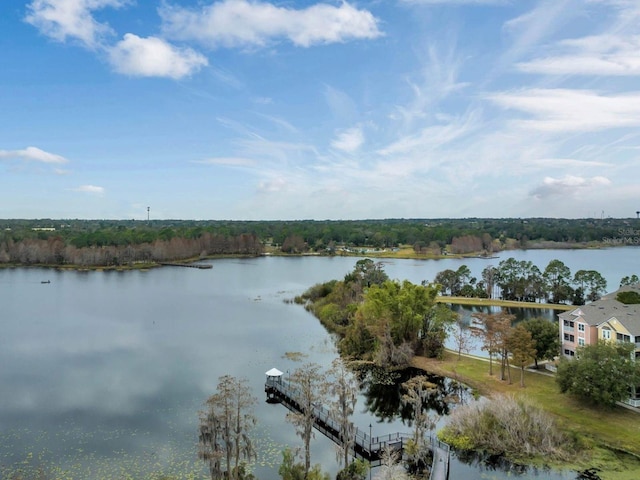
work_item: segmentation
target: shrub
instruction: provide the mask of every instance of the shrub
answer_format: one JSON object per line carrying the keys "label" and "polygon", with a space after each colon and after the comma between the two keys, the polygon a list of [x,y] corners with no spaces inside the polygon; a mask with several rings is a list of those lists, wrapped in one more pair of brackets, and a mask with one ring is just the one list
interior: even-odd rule
{"label": "shrub", "polygon": [[450,417],[447,425],[439,434],[439,438],[456,448],[467,450],[478,450],[494,454],[503,454],[513,459],[541,457],[550,460],[565,460],[577,449],[574,439],[560,431],[551,416],[522,399],[516,399],[511,396],[498,396],[489,401],[476,402],[457,408]]}

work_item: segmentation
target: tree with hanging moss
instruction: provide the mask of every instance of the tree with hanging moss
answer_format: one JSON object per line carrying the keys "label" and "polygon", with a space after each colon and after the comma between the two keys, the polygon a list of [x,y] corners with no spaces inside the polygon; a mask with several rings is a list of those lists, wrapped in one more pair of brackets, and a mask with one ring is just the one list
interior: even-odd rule
{"label": "tree with hanging moss", "polygon": [[304,472],[306,478],[311,468],[311,456],[310,443],[314,434],[313,430],[315,419],[315,405],[321,405],[325,403],[327,392],[327,384],[324,373],[318,364],[312,363],[308,363],[293,371],[290,377],[290,381],[292,388],[296,391],[299,408],[299,412],[292,411],[287,414],[287,420],[294,425],[296,432],[303,442],[304,454]]}
{"label": "tree with hanging moss", "polygon": [[337,445],[337,460],[346,468],[349,464],[350,453],[354,446],[356,430],[351,418],[355,410],[359,391],[359,387],[356,377],[350,369],[346,361],[339,357],[332,362],[332,366],[329,371],[328,388],[332,398],[329,404],[329,415],[338,426],[338,434],[340,441]]}
{"label": "tree with hanging moss", "polygon": [[199,447],[198,456],[208,465],[212,480],[222,479],[239,480],[248,478],[245,473],[244,463],[256,458],[256,454],[250,434],[256,423],[256,418],[254,414],[254,407],[257,402],[256,398],[252,396],[248,381],[244,379],[240,380],[230,375],[220,376],[216,393],[209,397],[205,404],[205,410],[200,412],[199,433]]}

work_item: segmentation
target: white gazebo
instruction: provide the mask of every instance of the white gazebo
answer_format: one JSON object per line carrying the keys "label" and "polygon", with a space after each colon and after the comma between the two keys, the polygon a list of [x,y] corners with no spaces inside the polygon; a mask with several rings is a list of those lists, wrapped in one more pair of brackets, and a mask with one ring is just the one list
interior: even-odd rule
{"label": "white gazebo", "polygon": [[267,377],[267,381],[268,380],[276,381],[276,379],[280,379],[281,376],[282,378],[283,372],[274,367],[265,373]]}
{"label": "white gazebo", "polygon": [[267,401],[271,403],[275,403],[279,401],[278,395],[280,390],[284,387],[282,380],[283,372],[275,368],[273,368],[266,372],[265,371],[266,376],[265,391],[267,394]]}

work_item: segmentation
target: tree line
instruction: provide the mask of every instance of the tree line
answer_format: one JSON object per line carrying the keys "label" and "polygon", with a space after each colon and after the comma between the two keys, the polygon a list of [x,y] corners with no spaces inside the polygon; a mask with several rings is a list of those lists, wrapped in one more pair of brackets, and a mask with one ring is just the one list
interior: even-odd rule
{"label": "tree line", "polygon": [[130,266],[136,263],[151,263],[227,254],[258,255],[263,252],[263,245],[257,236],[250,234],[242,234],[232,237],[205,232],[194,238],[174,236],[167,239],[157,238],[150,242],[124,244],[120,245],[94,245],[78,247],[72,243],[66,243],[61,237],[51,236],[45,239],[35,238],[26,238],[20,241],[15,241],[11,238],[0,242],[0,264],[39,265],[51,265],[56,266],[71,265],[84,267],[103,266]]}
{"label": "tree line", "polygon": [[[633,219],[565,219],[532,218],[528,219],[491,219],[470,218],[462,219],[317,220],[278,221],[182,220],[108,220],[0,219],[0,257],[7,259],[9,245],[26,242],[25,249],[34,244],[31,240],[47,240],[82,249],[89,247],[131,247],[169,241],[175,238],[197,240],[206,234],[224,238],[237,238],[243,235],[255,236],[263,245],[271,245],[287,253],[317,252],[330,253],[336,246],[388,248],[404,245],[411,246],[417,255],[449,253],[459,254],[483,252],[489,253],[500,250],[518,248],[546,248],[559,244],[599,244],[615,238],[617,244],[637,244],[637,221]],[[46,245],[40,242],[40,249]]]}
{"label": "tree line", "polygon": [[[441,293],[445,295],[484,298],[500,298],[506,300],[530,302],[565,303],[569,302],[575,305],[582,305],[587,301],[596,301],[606,292],[607,282],[601,274],[594,270],[581,269],[572,274],[570,269],[561,260],[553,259],[542,271],[530,261],[519,261],[512,257],[499,262],[498,266],[489,265],[483,269],[480,280],[472,276],[468,267],[464,264],[456,270],[449,269],[439,272],[433,281],[441,286]],[[621,278],[620,285],[637,283],[637,275]]]}

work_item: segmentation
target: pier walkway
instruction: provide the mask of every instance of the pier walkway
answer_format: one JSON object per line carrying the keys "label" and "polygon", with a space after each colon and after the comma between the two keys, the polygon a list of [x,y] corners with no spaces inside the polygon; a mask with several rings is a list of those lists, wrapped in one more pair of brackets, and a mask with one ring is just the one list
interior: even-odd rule
{"label": "pier walkway", "polygon": [[[407,442],[411,437],[410,433],[395,433],[379,436],[372,436],[371,430],[367,433],[354,426],[355,436],[352,449],[355,456],[369,461],[372,466],[379,466],[384,450],[389,449],[402,453]],[[268,376],[265,385],[265,391],[267,395],[267,401],[276,401],[281,403],[293,412],[300,413],[302,408],[298,400],[299,394],[293,385],[279,376]],[[449,446],[431,436],[429,447],[433,454],[433,463],[429,480],[447,480],[449,468]],[[314,427],[338,445],[342,443],[339,424],[331,418],[328,411],[324,407],[315,405],[313,409]]]}

